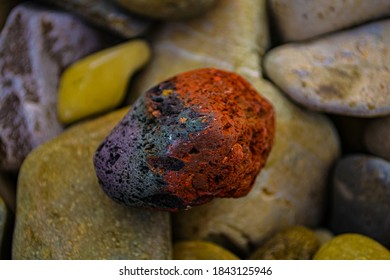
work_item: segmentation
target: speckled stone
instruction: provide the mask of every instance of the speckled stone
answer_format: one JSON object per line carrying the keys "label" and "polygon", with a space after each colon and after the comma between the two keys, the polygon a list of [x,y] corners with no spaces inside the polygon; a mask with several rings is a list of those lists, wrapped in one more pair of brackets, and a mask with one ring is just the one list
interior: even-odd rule
{"label": "speckled stone", "polygon": [[357,234],[343,234],[338,236],[337,236],[322,246],[317,252],[314,257],[315,260],[390,260],[390,251],[374,240],[363,235]]}
{"label": "speckled stone", "polygon": [[272,105],[265,99],[245,80],[237,74],[213,68],[203,68],[179,74],[154,86],[138,99],[130,111],[104,141],[98,149],[94,158],[96,173],[105,192],[113,199],[128,206],[151,208],[170,211],[176,211],[203,204],[215,198],[238,198],[248,194],[258,173],[265,164],[272,147],[274,136],[274,111]]}
{"label": "speckled stone", "polygon": [[151,24],[150,20],[129,13],[120,8],[111,0],[44,0],[44,1],[58,6],[83,18],[87,21],[99,27],[113,32],[125,38],[132,38],[140,36],[146,32]]}
{"label": "speckled stone", "polygon": [[339,161],[336,165],[333,180],[331,219],[330,223],[332,231],[337,234],[342,233],[354,232],[366,235],[376,240],[386,246],[390,246],[390,203],[390,162],[382,159],[364,155],[351,155]]}
{"label": "speckled stone", "polygon": [[69,14],[40,8],[28,3],[20,5],[13,9],[9,19],[0,36],[0,92],[0,169],[16,171],[27,154],[35,147],[57,135],[63,130],[57,119],[56,105],[57,99],[57,88],[61,71],[67,66],[81,57],[98,49],[101,44],[98,33],[85,25],[77,18]]}
{"label": "speckled stone", "polygon": [[227,250],[217,245],[210,242],[200,241],[182,241],[174,244],[173,247],[173,259],[176,260],[238,260],[239,258],[235,255]]}
{"label": "speckled stone", "polygon": [[118,4],[132,12],[145,16],[157,19],[168,20],[181,20],[195,17],[205,12],[214,6],[216,0],[174,0],[176,1],[168,0],[150,0],[146,1],[142,0],[115,0]]}
{"label": "speckled stone", "polygon": [[366,117],[380,116],[390,114],[390,84],[388,78],[390,74],[390,20],[384,20],[324,37],[316,40],[298,44],[286,44],[272,50],[266,55],[264,64],[267,76],[295,101],[308,108],[314,110],[343,115]]}
{"label": "speckled stone", "polygon": [[170,224],[168,214],[154,211],[127,208],[112,201],[102,192],[95,174],[92,160],[94,152],[99,144],[114,126],[124,115],[128,108],[70,128],[58,137],[42,145],[29,154],[22,166],[19,174],[16,224],[13,245],[13,259],[167,259],[171,258]]}
{"label": "speckled stone", "polygon": [[260,60],[267,43],[264,1],[257,1],[255,6],[252,1],[221,0],[217,2],[216,8],[198,19],[184,22],[168,23],[162,26],[152,44],[154,48],[154,59],[138,78],[133,92],[142,93],[152,85],[184,71],[206,67],[215,67],[240,74],[252,84],[254,88],[269,100],[275,108],[276,116],[275,142],[267,163],[257,178],[251,192],[245,197],[238,199],[216,199],[209,203],[174,215],[174,235],[177,239],[194,240],[199,239],[210,240],[236,252],[249,253],[253,245],[259,245],[264,239],[278,231],[296,224],[313,226],[320,222],[323,211],[323,200],[329,170],[339,153],[339,143],[334,127],[325,117],[299,109],[282,95],[273,85],[261,78]]}
{"label": "speckled stone", "polygon": [[390,161],[390,116],[388,117],[380,118],[373,120],[369,122],[364,133],[364,141],[368,150],[373,154],[379,157],[381,157],[389,161]]}
{"label": "speckled stone", "polygon": [[270,10],[275,20],[280,36],[283,41],[293,41],[307,39],[323,34],[339,30],[385,16],[390,14],[390,4],[388,0],[372,0],[374,1],[358,0],[343,1],[335,0],[318,0],[314,1],[308,0],[270,0]]}
{"label": "speckled stone", "polygon": [[302,226],[295,226],[280,232],[268,240],[253,253],[250,257],[250,259],[259,260],[311,260],[320,245],[320,243],[315,233],[311,230]]}

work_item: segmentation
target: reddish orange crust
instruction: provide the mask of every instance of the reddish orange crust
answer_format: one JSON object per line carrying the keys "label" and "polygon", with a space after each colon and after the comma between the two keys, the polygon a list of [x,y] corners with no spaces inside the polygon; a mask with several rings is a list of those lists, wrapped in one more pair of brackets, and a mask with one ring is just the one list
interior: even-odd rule
{"label": "reddish orange crust", "polygon": [[[239,75],[215,69],[205,69],[201,71],[193,71],[181,74],[175,78],[175,83],[176,92],[184,103],[184,107],[192,107],[202,115],[213,116],[207,128],[198,133],[190,135],[190,141],[179,141],[169,146],[168,151],[169,156],[180,159],[186,164],[181,171],[169,171],[164,176],[164,180],[169,183],[166,191],[193,205],[201,204],[215,197],[240,197],[246,195],[251,189],[256,176],[264,165],[271,149],[274,137],[274,111],[270,103],[260,96],[252,86]],[[180,122],[186,122],[183,118]]]}

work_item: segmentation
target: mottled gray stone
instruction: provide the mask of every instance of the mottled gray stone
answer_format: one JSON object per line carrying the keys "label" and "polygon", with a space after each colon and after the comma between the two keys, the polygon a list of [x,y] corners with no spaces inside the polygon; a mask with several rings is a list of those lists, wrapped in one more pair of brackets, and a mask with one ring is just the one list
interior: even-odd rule
{"label": "mottled gray stone", "polygon": [[239,199],[218,199],[205,205],[181,212],[174,216],[173,232],[176,238],[188,240],[195,239],[211,240],[221,245],[245,253],[249,253],[251,246],[260,244],[264,239],[276,232],[294,224],[317,225],[322,218],[325,187],[330,167],[339,154],[339,145],[337,135],[329,120],[319,115],[301,110],[284,97],[273,85],[261,78],[261,58],[268,41],[265,4],[265,0],[253,1],[219,0],[215,8],[203,16],[189,21],[164,24],[153,42],[154,50],[154,59],[138,78],[136,86],[136,93],[145,92],[150,86],[181,72],[204,67],[215,67],[238,73],[247,79],[256,89],[272,103],[276,112],[276,127],[275,142],[265,167],[256,179],[253,189],[247,196]]}
{"label": "mottled gray stone", "polygon": [[370,117],[390,114],[390,66],[390,20],[384,20],[328,36],[309,42],[283,45],[272,50],[265,56],[264,64],[267,75],[287,94],[297,102],[310,109],[343,115]]}
{"label": "mottled gray stone", "polygon": [[346,233],[360,233],[368,236],[376,240],[386,246],[390,245],[390,162],[374,157],[363,155],[353,155],[342,159],[337,163],[333,179],[331,218],[330,224],[332,230],[335,234]]}
{"label": "mottled gray stone", "polygon": [[98,49],[101,44],[98,33],[85,25],[73,16],[62,12],[56,12],[28,4],[21,4],[12,10],[10,17],[0,36],[0,168],[14,171],[18,169],[25,156],[34,148],[45,141],[59,134],[63,130],[57,119],[56,103],[57,99],[57,88],[61,71],[70,64],[82,57]]}
{"label": "mottled gray stone", "polygon": [[307,39],[326,33],[332,32],[362,23],[366,21],[378,18],[383,16],[390,15],[390,2],[387,0],[351,0],[347,1],[333,0],[318,0],[314,1],[310,0],[270,0],[270,10],[275,19],[282,41],[293,41]]}
{"label": "mottled gray stone", "polygon": [[29,154],[22,166],[19,174],[16,221],[13,244],[13,259],[20,259],[162,259],[171,259],[171,244],[169,213],[133,208],[128,208],[116,203],[104,194],[98,182],[93,165],[93,155],[98,146],[124,115],[128,108],[72,127],[56,138],[42,145]]}
{"label": "mottled gray stone", "polygon": [[390,116],[386,117],[380,118],[370,121],[366,128],[364,135],[365,144],[370,152],[375,155],[383,158],[390,161]]}
{"label": "mottled gray stone", "polygon": [[150,20],[145,19],[133,14],[131,14],[121,9],[114,4],[112,0],[44,0],[44,1],[58,6],[66,10],[74,13],[82,17],[87,21],[102,28],[109,30],[125,38],[131,38],[139,36],[145,32],[151,24]]}

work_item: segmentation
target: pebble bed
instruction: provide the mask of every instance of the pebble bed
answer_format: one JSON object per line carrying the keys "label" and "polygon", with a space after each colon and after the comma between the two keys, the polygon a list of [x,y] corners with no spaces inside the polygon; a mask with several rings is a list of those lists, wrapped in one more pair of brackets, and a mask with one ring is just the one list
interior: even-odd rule
{"label": "pebble bed", "polygon": [[[390,259],[390,2],[386,0],[365,1],[307,0],[178,0],[174,6],[169,1],[107,0],[20,1],[7,0],[0,2],[0,259],[228,259],[314,259]],[[141,208],[119,204],[106,195],[96,174],[93,160],[98,148],[119,122],[124,127],[141,127],[144,120],[124,117],[138,98],[163,81],[195,69],[219,69],[241,78],[273,106],[275,120],[275,133],[272,148],[262,160],[262,171],[255,177],[242,177],[242,185],[252,185],[235,198],[218,198],[195,201],[192,196],[184,206],[155,198],[142,204],[176,212]],[[145,192],[144,180],[137,184],[131,175],[151,173],[130,154],[133,167],[126,171],[137,193]],[[206,193],[209,189],[203,174],[211,174],[217,182],[220,165],[196,172],[196,185]],[[222,87],[226,96],[238,99],[240,82],[236,87]],[[223,148],[231,151],[233,164],[241,155],[234,143]],[[249,126],[253,112],[248,108],[240,123]],[[197,100],[197,96],[188,85],[183,85],[183,94]],[[169,135],[157,134],[162,136],[155,140],[170,148]],[[126,129],[111,140],[126,144]],[[192,119],[178,111],[178,126]],[[166,98],[176,89],[167,86],[160,94]],[[217,138],[201,148],[206,149],[225,139]],[[198,149],[187,151],[195,159],[202,156]],[[155,148],[142,142],[142,153]],[[235,191],[240,188],[235,179],[231,179]],[[161,162],[151,162],[157,171]],[[203,88],[214,90],[211,82]],[[218,120],[224,121],[222,108]],[[142,134],[150,135],[144,126]],[[124,200],[116,193],[116,201]],[[138,154],[134,145],[131,153]]]}

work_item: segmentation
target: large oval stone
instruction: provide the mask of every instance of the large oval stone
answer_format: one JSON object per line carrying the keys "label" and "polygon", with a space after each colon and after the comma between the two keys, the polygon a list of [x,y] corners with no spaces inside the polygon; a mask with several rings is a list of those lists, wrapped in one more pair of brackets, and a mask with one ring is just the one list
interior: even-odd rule
{"label": "large oval stone", "polygon": [[282,45],[270,51],[265,58],[264,65],[268,76],[287,94],[297,102],[310,109],[320,111],[342,115],[366,117],[380,116],[390,114],[390,84],[388,80],[390,73],[389,65],[390,61],[390,20],[387,19],[326,36],[306,42]]}
{"label": "large oval stone", "polygon": [[141,96],[130,111],[98,148],[94,160],[97,175],[104,190],[113,199],[129,206],[153,208],[172,211],[184,209],[206,203],[216,197],[244,197],[251,189],[256,176],[264,165],[271,149],[274,137],[274,112],[271,104],[258,94],[250,84],[237,74],[216,69],[206,68],[183,73],[158,84]]}
{"label": "large oval stone", "polygon": [[124,207],[114,202],[103,193],[98,183],[93,166],[93,154],[99,144],[125,113],[126,109],[73,127],[56,138],[33,151],[24,162],[19,174],[16,224],[13,245],[13,259],[20,259],[167,259],[171,258],[170,224],[168,214],[166,213]]}

